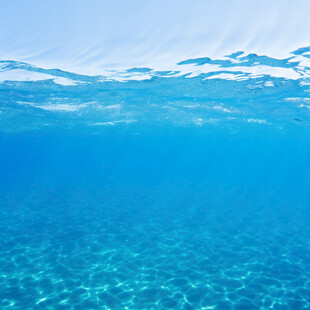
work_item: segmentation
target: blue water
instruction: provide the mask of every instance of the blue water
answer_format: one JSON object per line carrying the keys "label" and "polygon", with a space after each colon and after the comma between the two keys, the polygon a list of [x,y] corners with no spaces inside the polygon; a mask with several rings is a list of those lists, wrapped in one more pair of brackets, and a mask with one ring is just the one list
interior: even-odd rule
{"label": "blue water", "polygon": [[[227,59],[243,57],[243,66],[251,68],[258,64],[290,69],[301,75],[296,78],[272,76],[268,73],[252,76],[242,73],[244,79],[207,78],[217,73],[202,73],[193,77],[177,72],[155,72],[146,68],[137,68],[114,74],[127,78],[124,82],[115,78],[84,76],[58,70],[47,70],[12,61],[2,61],[1,69],[8,76],[17,69],[26,72],[47,74],[52,77],[36,79],[3,79],[0,88],[0,309],[310,309],[310,125],[309,79],[306,74],[309,68],[301,69],[298,63],[261,56],[236,53]],[[205,59],[183,61],[197,67],[216,61],[225,73],[234,66],[234,62]],[[150,72],[150,79],[127,79]],[[309,49],[300,49],[294,55],[308,54]]]}

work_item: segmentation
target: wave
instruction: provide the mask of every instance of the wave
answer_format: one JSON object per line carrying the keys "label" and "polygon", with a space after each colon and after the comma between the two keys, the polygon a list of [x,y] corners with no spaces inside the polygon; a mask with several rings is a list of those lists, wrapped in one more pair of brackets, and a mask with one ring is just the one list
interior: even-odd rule
{"label": "wave", "polygon": [[310,104],[309,100],[310,70],[310,46],[293,51],[288,58],[278,59],[262,55],[249,54],[239,51],[219,59],[212,59],[208,57],[184,60],[173,66],[172,70],[160,71],[149,68],[133,68],[125,70],[107,70],[101,75],[83,75],[56,69],[44,69],[22,62],[6,60],[0,62],[0,79],[1,99],[0,108],[1,130],[28,130],[50,126],[72,127],[73,126],[104,127],[108,125],[151,124],[175,124],[183,126],[224,126],[238,123],[282,127],[288,124],[309,124]]}

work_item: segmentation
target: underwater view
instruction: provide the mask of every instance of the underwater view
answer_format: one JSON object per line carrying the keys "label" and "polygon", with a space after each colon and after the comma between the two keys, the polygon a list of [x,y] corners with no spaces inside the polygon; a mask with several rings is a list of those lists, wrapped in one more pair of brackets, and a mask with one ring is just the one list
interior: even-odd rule
{"label": "underwater view", "polygon": [[[83,49],[86,59],[78,63],[60,47],[49,50],[35,45],[47,40],[45,34],[58,31],[60,41],[64,27],[78,27],[80,23],[47,28],[39,35],[39,26],[34,33],[29,19],[18,42],[13,42],[11,28],[0,34],[3,45],[0,49],[0,309],[214,309],[310,309],[310,47],[299,40],[297,48],[292,45],[285,56],[262,52],[257,48],[236,48],[217,56],[210,50],[202,50],[203,57],[197,57],[193,45],[178,55],[149,61],[132,62],[142,49],[131,50],[134,40],[121,46],[119,39],[105,41],[129,55],[119,67],[110,59]],[[13,13],[25,17],[28,11],[16,11],[14,5],[0,0],[7,26]],[[46,18],[54,13],[47,7],[55,5],[29,0],[29,12],[36,7]],[[192,20],[190,6],[175,9]],[[81,60],[76,40],[70,36],[70,44]],[[190,36],[200,43],[201,36],[191,28]],[[177,26],[171,42],[179,42]],[[162,30],[162,36],[169,29],[167,19]],[[145,42],[148,32],[141,31],[141,41]],[[134,13],[140,18],[144,7]],[[85,62],[100,70],[95,73]],[[202,2],[197,0],[196,15]],[[26,41],[31,30],[33,41]],[[239,42],[238,35],[228,40]],[[220,12],[219,5],[209,8]],[[279,1],[274,12],[281,11]],[[90,11],[95,14],[95,0]],[[154,53],[165,55],[159,48]],[[278,40],[273,43],[283,49]],[[155,30],[154,40],[160,38]]]}

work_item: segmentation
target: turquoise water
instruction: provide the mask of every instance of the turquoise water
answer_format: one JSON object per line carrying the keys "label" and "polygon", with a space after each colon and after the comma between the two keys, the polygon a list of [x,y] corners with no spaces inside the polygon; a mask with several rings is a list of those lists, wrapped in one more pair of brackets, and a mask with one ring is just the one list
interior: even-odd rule
{"label": "turquoise water", "polygon": [[[310,309],[310,138],[309,68],[299,62],[309,58],[309,47],[294,51],[290,59],[278,59],[252,54],[235,53],[223,59],[200,58],[180,62],[175,70],[163,72],[142,68],[107,72],[102,76],[85,76],[59,70],[49,70],[14,61],[1,61],[0,78],[0,309]],[[217,70],[202,71],[208,65],[217,65]]]}

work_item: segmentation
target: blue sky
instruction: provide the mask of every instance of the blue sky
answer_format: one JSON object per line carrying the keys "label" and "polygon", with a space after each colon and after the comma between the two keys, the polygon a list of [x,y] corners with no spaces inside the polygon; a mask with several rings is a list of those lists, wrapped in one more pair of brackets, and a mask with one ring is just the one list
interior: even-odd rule
{"label": "blue sky", "polygon": [[115,0],[111,1],[101,0],[0,0],[0,59],[5,60],[9,59],[23,61],[47,68],[59,68],[84,73],[98,73],[106,69],[120,69],[141,66],[163,69],[184,59],[208,56],[219,57],[240,50],[278,57],[286,57],[289,52],[303,46],[310,46],[310,20],[307,15],[310,10],[310,0],[264,0],[260,1],[244,0],[159,0],[155,1],[147,0]]}

